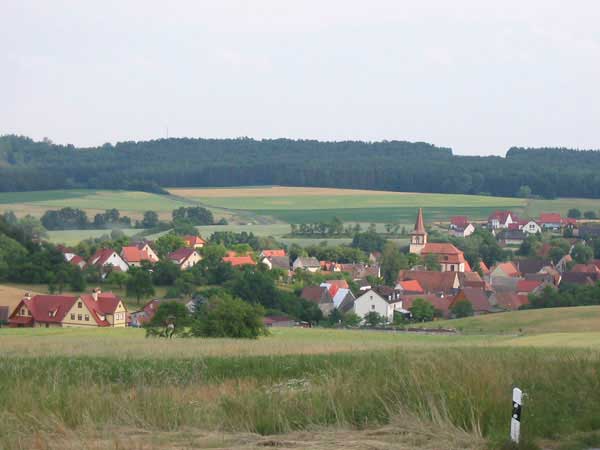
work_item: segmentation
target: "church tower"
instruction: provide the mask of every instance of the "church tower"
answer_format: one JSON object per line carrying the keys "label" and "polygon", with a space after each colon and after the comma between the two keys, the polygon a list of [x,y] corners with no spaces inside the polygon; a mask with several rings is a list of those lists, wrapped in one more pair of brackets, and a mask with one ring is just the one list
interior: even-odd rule
{"label": "church tower", "polygon": [[410,238],[410,252],[415,254],[420,255],[424,247],[427,242],[427,233],[424,224],[422,208],[419,208],[418,214],[414,229],[411,233]]}

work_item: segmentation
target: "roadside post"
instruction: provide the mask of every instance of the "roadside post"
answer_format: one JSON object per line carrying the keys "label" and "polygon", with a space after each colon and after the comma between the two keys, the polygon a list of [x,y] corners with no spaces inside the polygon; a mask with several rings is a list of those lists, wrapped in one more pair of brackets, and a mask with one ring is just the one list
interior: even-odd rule
{"label": "roadside post", "polygon": [[518,444],[520,437],[521,419],[521,415],[523,399],[523,393],[521,389],[516,387],[513,389],[512,400],[512,412],[511,421],[510,436],[512,441]]}

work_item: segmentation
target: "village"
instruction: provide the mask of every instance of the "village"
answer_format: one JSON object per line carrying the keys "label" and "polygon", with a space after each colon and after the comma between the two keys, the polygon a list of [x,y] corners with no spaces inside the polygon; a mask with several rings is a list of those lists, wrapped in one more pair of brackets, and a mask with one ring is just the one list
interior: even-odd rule
{"label": "village", "polygon": [[[576,245],[585,247],[586,239],[592,238],[596,229],[555,213],[541,214],[538,219],[522,219],[510,211],[494,211],[484,223],[474,223],[463,215],[450,218],[447,230],[448,237],[468,240],[479,228],[491,234],[503,248],[511,249],[509,258],[489,265],[478,254],[473,268],[462,251],[450,242],[431,242],[423,210],[419,208],[407,252],[413,264],[395,271],[396,277],[382,276],[382,269],[387,265],[381,250],[368,253],[368,262],[343,262],[320,260],[314,256],[299,255],[292,259],[285,248],[266,248],[256,252],[227,250],[220,262],[236,270],[265,270],[279,273],[277,280],[282,286],[295,284],[300,299],[318,306],[323,321],[307,321],[285,314],[267,314],[263,321],[267,327],[327,324],[331,326],[378,326],[400,325],[413,321],[427,321],[510,311],[528,307],[531,297],[549,289],[556,290],[565,285],[594,286],[600,277],[600,260],[594,259],[591,250],[572,255]],[[183,303],[192,315],[206,299],[200,292],[185,298],[153,298],[137,309],[130,308],[116,295],[96,287],[90,294],[72,295],[31,295],[25,292],[19,304],[9,306],[0,304],[0,318],[11,327],[138,327],[150,324],[161,304],[171,302]],[[93,267],[98,270],[104,280],[118,278],[114,275],[146,267],[150,271],[161,260],[149,240],[122,246],[119,252],[112,248],[100,248],[87,260],[70,248],[58,246],[66,262],[82,270]],[[184,246],[166,254],[166,260],[181,271],[189,271],[202,261],[205,248],[209,243],[200,236],[188,235],[183,237]],[[534,238],[538,241],[535,251],[519,255],[526,244]],[[562,237],[562,246],[552,246],[550,241],[541,239],[542,235]]]}

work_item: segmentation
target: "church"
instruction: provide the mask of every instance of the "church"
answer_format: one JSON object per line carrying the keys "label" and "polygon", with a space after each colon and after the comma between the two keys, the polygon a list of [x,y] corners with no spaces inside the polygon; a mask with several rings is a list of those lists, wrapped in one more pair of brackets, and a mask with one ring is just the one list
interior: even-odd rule
{"label": "church", "polygon": [[419,209],[414,229],[411,233],[410,238],[410,243],[409,252],[425,257],[431,254],[437,256],[442,272],[460,272],[471,271],[467,261],[465,260],[463,252],[450,243],[427,243],[428,235],[424,223],[422,207]]}

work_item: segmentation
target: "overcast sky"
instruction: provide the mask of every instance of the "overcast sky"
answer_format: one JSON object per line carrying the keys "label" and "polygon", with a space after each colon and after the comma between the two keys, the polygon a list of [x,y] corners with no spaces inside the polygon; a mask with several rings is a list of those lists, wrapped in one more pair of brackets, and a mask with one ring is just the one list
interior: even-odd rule
{"label": "overcast sky", "polygon": [[180,137],[282,137],[333,140],[418,140],[452,148],[458,154],[503,154],[511,146],[559,146],[600,149],[600,1],[532,0],[522,1],[452,0],[427,1],[373,0],[273,0],[107,1],[0,0],[0,134],[15,133],[83,146],[126,140],[145,140],[169,135]]}

